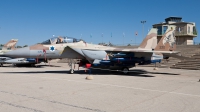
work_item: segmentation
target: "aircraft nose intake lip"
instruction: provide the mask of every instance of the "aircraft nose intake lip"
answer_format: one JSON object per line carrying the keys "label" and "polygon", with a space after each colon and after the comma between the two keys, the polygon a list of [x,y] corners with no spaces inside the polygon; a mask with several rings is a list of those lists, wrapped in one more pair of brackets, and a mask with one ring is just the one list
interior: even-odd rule
{"label": "aircraft nose intake lip", "polygon": [[12,57],[25,57],[30,56],[30,51],[29,47],[24,47],[26,48],[15,49],[17,50],[10,51],[4,54],[7,56]]}

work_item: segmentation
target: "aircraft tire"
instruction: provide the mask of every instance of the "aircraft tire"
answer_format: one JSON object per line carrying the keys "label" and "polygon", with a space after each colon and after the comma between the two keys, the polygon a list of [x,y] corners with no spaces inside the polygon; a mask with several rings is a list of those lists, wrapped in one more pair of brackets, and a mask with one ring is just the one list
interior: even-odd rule
{"label": "aircraft tire", "polygon": [[70,69],[70,73],[73,74],[74,73],[74,69]]}
{"label": "aircraft tire", "polygon": [[129,74],[129,68],[128,67],[124,67],[123,69],[122,67],[122,73],[125,74]]}
{"label": "aircraft tire", "polygon": [[0,63],[0,67],[3,67],[3,63]]}

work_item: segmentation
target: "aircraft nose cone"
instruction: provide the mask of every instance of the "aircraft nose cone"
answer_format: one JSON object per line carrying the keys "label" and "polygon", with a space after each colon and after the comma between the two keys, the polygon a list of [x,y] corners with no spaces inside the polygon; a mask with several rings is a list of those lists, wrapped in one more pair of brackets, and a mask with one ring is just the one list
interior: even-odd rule
{"label": "aircraft nose cone", "polygon": [[26,48],[21,48],[11,51],[10,51],[4,54],[7,56],[11,57],[15,57],[19,58],[22,57],[23,58],[30,57],[30,48],[28,47],[24,47]]}

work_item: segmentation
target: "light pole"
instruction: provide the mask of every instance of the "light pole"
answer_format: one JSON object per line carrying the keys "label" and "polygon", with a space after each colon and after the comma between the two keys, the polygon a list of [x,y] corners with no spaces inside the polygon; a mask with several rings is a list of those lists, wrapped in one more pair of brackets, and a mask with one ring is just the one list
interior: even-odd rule
{"label": "light pole", "polygon": [[146,23],[146,21],[141,21],[141,22],[143,25],[143,30],[142,35],[144,39],[144,23]]}
{"label": "light pole", "polygon": [[91,45],[92,43],[92,32],[90,35],[91,41]]}
{"label": "light pole", "polygon": [[103,44],[103,32],[101,36],[102,38],[102,46]]}
{"label": "light pole", "polygon": [[82,41],[82,33],[80,37],[81,39]]}
{"label": "light pole", "polygon": [[123,31],[123,45],[124,47],[124,42],[125,34]]}

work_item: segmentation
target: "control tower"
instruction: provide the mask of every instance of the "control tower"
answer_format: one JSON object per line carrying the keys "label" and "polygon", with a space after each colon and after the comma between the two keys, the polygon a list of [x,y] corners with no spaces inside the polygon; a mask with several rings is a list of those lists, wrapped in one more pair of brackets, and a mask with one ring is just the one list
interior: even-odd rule
{"label": "control tower", "polygon": [[197,37],[197,32],[196,27],[194,22],[186,22],[182,21],[182,17],[169,17],[165,19],[165,22],[163,22],[156,24],[153,25],[153,28],[157,28],[158,30],[157,35],[158,33],[158,41],[159,41],[168,28],[170,24],[171,25],[175,25],[176,27],[175,33],[177,45],[193,45],[194,43],[193,39],[196,37]]}

